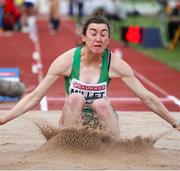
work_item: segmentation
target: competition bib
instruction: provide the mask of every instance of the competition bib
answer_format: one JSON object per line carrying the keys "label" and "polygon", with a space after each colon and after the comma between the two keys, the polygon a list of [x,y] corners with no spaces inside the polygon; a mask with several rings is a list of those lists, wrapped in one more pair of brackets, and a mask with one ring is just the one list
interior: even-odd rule
{"label": "competition bib", "polygon": [[96,99],[98,99],[106,96],[107,94],[107,82],[100,83],[96,84],[88,84],[73,78],[71,81],[71,83],[69,89],[69,93],[80,93],[84,96],[86,104],[87,103],[91,103]]}

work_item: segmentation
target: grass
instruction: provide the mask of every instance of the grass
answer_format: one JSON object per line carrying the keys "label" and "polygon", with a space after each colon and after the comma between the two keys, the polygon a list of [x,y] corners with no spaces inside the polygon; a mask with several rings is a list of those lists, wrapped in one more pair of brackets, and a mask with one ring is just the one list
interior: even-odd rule
{"label": "grass", "polygon": [[[169,43],[167,39],[166,28],[167,23],[168,21],[168,17],[165,16],[162,21],[159,16],[130,16],[124,21],[116,22],[118,21],[113,21],[113,38],[117,40],[121,40],[120,33],[120,28],[123,26],[129,26],[129,25],[145,27],[156,27],[160,28],[162,40],[165,45],[166,45]],[[138,50],[148,55],[153,58],[158,60],[163,63],[168,65],[168,66],[173,68],[178,71],[180,71],[180,47],[179,49],[180,44],[177,44],[176,48],[171,51],[167,48],[163,47],[164,48],[154,48],[152,49],[148,48],[144,48],[140,45],[130,44],[130,46],[132,46]]]}

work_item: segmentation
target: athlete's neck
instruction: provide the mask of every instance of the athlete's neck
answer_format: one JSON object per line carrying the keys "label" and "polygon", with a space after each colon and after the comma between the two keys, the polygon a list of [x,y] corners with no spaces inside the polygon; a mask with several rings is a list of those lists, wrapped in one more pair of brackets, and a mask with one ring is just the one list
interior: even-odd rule
{"label": "athlete's neck", "polygon": [[84,47],[83,49],[82,47],[81,54],[81,60],[85,65],[100,64],[102,60],[102,55],[104,54],[97,54],[93,53],[90,51],[89,51]]}

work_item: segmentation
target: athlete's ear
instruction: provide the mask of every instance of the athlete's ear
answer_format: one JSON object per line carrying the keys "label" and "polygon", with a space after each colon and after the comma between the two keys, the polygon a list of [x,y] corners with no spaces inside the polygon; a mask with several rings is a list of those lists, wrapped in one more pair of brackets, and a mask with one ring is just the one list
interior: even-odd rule
{"label": "athlete's ear", "polygon": [[83,33],[81,37],[82,38],[82,42],[86,42],[86,37]]}

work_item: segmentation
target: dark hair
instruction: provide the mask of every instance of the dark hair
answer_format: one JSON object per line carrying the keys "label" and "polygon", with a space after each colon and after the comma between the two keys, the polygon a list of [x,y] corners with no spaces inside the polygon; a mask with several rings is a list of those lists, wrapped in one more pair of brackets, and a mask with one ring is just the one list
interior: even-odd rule
{"label": "dark hair", "polygon": [[86,35],[87,30],[89,25],[92,23],[101,24],[105,24],[108,28],[108,33],[110,38],[111,32],[111,30],[110,25],[107,19],[104,17],[98,15],[94,15],[90,17],[85,21],[82,31],[82,34],[85,35]]}

